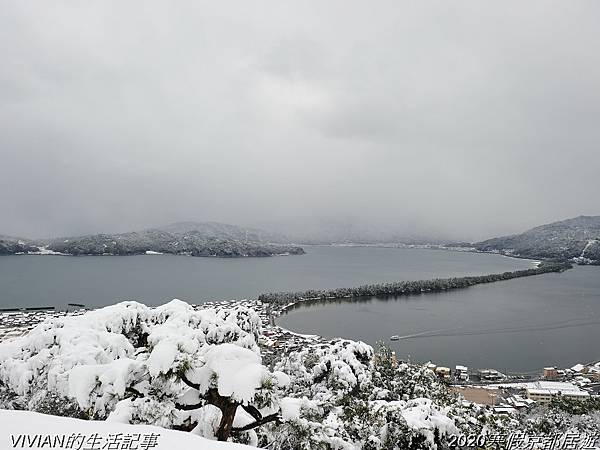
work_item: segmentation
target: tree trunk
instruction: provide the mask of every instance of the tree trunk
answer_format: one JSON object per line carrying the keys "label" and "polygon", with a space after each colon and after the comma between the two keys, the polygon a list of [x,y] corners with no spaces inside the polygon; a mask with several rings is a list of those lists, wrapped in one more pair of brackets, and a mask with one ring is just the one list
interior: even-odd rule
{"label": "tree trunk", "polygon": [[[208,404],[218,407],[222,415],[216,434],[218,441],[227,441],[232,430],[235,416],[239,403],[236,402],[229,397],[221,396],[216,388],[211,388],[202,396]],[[203,405],[199,404],[197,405],[177,405],[178,409],[187,410],[197,409]],[[199,387],[195,384],[191,382],[186,378],[182,377],[184,383],[193,388],[199,391]]]}
{"label": "tree trunk", "polygon": [[223,404],[217,405],[220,409],[222,413],[222,416],[216,436],[219,441],[227,441],[231,432],[238,404],[233,402],[232,403],[226,402],[221,403]]}

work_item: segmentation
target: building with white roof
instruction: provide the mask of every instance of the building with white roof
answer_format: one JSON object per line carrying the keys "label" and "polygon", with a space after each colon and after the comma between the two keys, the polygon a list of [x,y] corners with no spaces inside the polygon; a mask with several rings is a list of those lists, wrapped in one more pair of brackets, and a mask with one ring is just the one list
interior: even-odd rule
{"label": "building with white roof", "polygon": [[455,370],[455,375],[458,380],[464,381],[468,381],[469,377],[468,372],[468,367],[460,365],[456,365]]}
{"label": "building with white roof", "polygon": [[543,404],[550,403],[553,398],[558,397],[581,400],[589,397],[589,393],[570,383],[563,382],[543,381],[535,382],[532,386],[526,388],[527,398]]}

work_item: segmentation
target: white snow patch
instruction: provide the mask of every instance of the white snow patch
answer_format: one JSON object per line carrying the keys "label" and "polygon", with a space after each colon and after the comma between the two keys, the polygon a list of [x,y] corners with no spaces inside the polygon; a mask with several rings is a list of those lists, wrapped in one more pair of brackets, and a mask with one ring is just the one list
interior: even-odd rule
{"label": "white snow patch", "polygon": [[38,246],[38,251],[31,252],[28,252],[28,254],[33,255],[58,255],[67,256],[67,254],[50,250],[45,246]]}
{"label": "white snow patch", "polygon": [[172,368],[178,352],[177,346],[174,342],[170,342],[166,340],[161,340],[153,349],[148,360],[148,366],[150,375],[155,376],[159,375],[161,373],[165,373]]}
{"label": "white snow patch", "polygon": [[289,376],[283,372],[279,371],[275,371],[274,373],[273,371],[273,375],[277,381],[278,386],[283,388],[289,386],[291,380]]}
{"label": "white snow patch", "polygon": [[[140,439],[145,440],[144,436],[157,435],[157,445],[152,449],[159,450],[186,449],[219,450],[243,450],[252,448],[244,445],[227,442],[220,442],[208,440],[193,433],[172,430],[146,425],[129,425],[116,422],[82,420],[71,418],[53,416],[27,411],[0,410],[0,422],[2,426],[0,433],[0,450],[13,450],[21,445],[12,445],[18,439],[29,439],[24,441],[24,446],[28,448],[37,448],[50,447],[47,442],[52,442],[64,435],[66,440],[74,433],[79,433],[86,437],[96,434],[104,443],[108,442],[109,435],[124,434],[141,434]],[[33,439],[34,445],[28,445]],[[46,445],[42,445],[46,439]]]}
{"label": "white snow patch", "polygon": [[282,419],[285,421],[292,420],[298,420],[300,417],[300,411],[302,403],[302,399],[287,397],[289,398],[283,398],[280,402]]}
{"label": "white snow patch", "polygon": [[213,405],[206,405],[198,410],[194,417],[198,424],[191,432],[207,439],[216,440],[216,434],[222,417],[222,413],[220,409]]}
{"label": "white snow patch", "polygon": [[216,378],[219,395],[230,397],[241,402],[248,402],[252,399],[264,380],[268,377],[268,371],[261,363],[261,359],[258,354],[250,350],[231,344],[226,343],[211,347],[204,355],[204,365],[188,372],[188,376],[192,382],[199,384],[202,392],[208,390],[212,379]]}

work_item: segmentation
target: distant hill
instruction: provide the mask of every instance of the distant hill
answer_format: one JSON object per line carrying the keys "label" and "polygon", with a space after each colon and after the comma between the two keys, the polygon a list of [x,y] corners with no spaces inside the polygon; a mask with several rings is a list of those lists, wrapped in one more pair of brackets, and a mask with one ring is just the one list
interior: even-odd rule
{"label": "distant hill", "polygon": [[257,242],[265,242],[285,244],[289,244],[290,240],[286,237],[280,234],[267,231],[255,228],[250,228],[216,222],[180,222],[157,228],[157,230],[163,231],[176,234],[181,234],[197,232],[208,238],[229,239]]}
{"label": "distant hill", "polygon": [[39,251],[38,247],[35,246],[20,238],[3,235],[0,235],[0,255],[6,255],[20,253],[25,253]]}
{"label": "distant hill", "polygon": [[163,227],[118,234],[100,234],[42,240],[17,240],[12,238],[0,239],[0,254],[32,253],[38,254],[95,255],[131,255],[160,253],[197,256],[230,257],[253,257],[272,256],[282,254],[304,254],[303,248],[286,243],[283,237],[260,230],[213,222],[198,223],[194,222],[182,222]]}
{"label": "distant hill", "polygon": [[600,216],[580,216],[574,218],[544,225],[533,228],[521,234],[495,238],[473,244],[476,249],[482,251],[491,251],[528,258],[541,259],[572,260],[581,264],[600,264]]}

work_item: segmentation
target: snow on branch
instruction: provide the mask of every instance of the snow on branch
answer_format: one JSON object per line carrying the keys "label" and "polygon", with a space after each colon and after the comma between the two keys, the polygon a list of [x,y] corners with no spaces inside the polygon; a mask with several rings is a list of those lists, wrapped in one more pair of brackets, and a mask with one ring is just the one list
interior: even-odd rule
{"label": "snow on branch", "polygon": [[[268,407],[270,415],[278,410],[278,377],[270,373],[262,364],[257,339],[261,331],[261,323],[256,311],[240,306],[224,309],[210,309],[196,310],[185,302],[175,300],[153,309],[137,302],[126,302],[89,312],[81,316],[54,318],[39,325],[28,335],[0,344],[0,383],[20,398],[21,402],[33,410],[55,398],[62,399],[65,408],[77,409],[80,415],[90,418],[109,418],[113,420],[192,429],[197,425],[199,410],[209,403],[235,415],[237,406],[242,405],[253,413]],[[229,417],[228,428],[232,427],[233,417]],[[265,420],[260,413],[259,421]]]}

